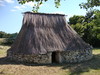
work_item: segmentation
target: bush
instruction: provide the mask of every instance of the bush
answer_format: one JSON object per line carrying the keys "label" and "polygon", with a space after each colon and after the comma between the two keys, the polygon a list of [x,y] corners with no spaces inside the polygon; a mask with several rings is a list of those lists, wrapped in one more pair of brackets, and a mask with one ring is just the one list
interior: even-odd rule
{"label": "bush", "polygon": [[5,39],[5,41],[1,44],[6,45],[12,45],[14,43],[15,39],[11,38],[9,38]]}
{"label": "bush", "polygon": [[1,38],[0,44],[3,45],[12,45],[14,42],[18,34],[19,33],[14,33],[12,34],[8,34],[11,35],[7,38]]}

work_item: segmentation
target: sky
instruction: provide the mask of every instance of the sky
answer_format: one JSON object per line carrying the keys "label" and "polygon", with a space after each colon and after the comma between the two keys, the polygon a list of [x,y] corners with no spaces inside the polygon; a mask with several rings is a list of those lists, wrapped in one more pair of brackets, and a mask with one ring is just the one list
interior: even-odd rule
{"label": "sky", "polygon": [[[33,7],[34,3],[30,2],[23,5],[19,4],[17,0],[0,0],[0,31],[3,31],[7,33],[12,33],[19,32],[21,28],[22,25],[23,15],[22,13],[27,11],[31,11],[32,9],[32,5]],[[58,7],[60,8],[56,8],[53,1],[55,0],[50,0],[48,1],[42,5],[40,7],[39,12],[46,13],[58,13],[67,15],[66,18],[67,22],[68,20],[68,19],[74,15],[84,15],[86,14],[86,10],[84,9],[80,9],[79,4],[83,2],[86,2],[86,0],[61,0],[61,6]]]}

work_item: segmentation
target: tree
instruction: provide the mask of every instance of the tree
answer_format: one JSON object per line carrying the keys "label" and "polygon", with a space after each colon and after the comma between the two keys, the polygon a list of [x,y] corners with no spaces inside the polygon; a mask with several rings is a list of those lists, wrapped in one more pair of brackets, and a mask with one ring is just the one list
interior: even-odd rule
{"label": "tree", "polygon": [[69,18],[69,23],[74,30],[82,37],[84,34],[84,25],[82,24],[85,19],[85,17],[83,16],[74,15],[74,16]]}
{"label": "tree", "polygon": [[[32,9],[33,12],[38,12],[38,10],[40,6],[41,5],[45,2],[49,1],[47,0],[19,0],[17,1],[21,4],[24,4],[28,2],[34,2],[35,3],[33,7],[33,11]],[[55,6],[56,7],[58,8],[60,5],[60,1],[62,0],[54,0]]]}
{"label": "tree", "polygon": [[0,31],[0,38],[4,38],[6,39],[1,42],[0,43],[0,44],[7,45],[11,45],[15,40],[18,34],[19,33],[11,33],[13,34],[2,32],[4,31]]}
{"label": "tree", "polygon": [[79,4],[80,7],[86,9],[87,9],[100,6],[100,0],[88,0],[86,1],[88,2]]}
{"label": "tree", "polygon": [[9,45],[13,44],[18,34],[19,33],[12,33],[14,34],[10,34],[9,38],[6,38],[5,42],[2,44]]}
{"label": "tree", "polygon": [[[19,0],[17,1],[21,4],[24,4],[28,2],[34,2],[35,3],[33,7],[33,11],[32,9],[33,12],[38,12],[38,10],[41,4],[44,4],[42,3],[49,1],[47,0]],[[82,3],[78,5],[82,8],[83,8],[87,9],[92,8],[96,6],[96,7],[100,6],[100,0],[87,0],[87,2],[86,3]],[[58,8],[60,5],[60,1],[62,0],[54,0],[55,6],[56,7]]]}
{"label": "tree", "polygon": [[5,32],[1,31],[0,32],[0,38],[4,38],[7,34]]}
{"label": "tree", "polygon": [[69,24],[71,24],[75,25],[77,23],[82,23],[84,21],[85,17],[83,16],[74,15],[74,16],[69,18]]}
{"label": "tree", "polygon": [[96,11],[91,11],[87,12],[85,16],[83,16],[83,21],[79,21],[77,20],[82,18],[77,18],[81,16],[75,16],[75,15],[69,19],[69,22],[70,24],[73,28],[83,39],[83,40],[92,45],[96,47],[99,47],[100,43],[100,11],[98,10],[94,10]]}
{"label": "tree", "polygon": [[84,34],[84,31],[85,27],[80,23],[78,23],[74,25],[72,24],[71,26],[82,38]]}

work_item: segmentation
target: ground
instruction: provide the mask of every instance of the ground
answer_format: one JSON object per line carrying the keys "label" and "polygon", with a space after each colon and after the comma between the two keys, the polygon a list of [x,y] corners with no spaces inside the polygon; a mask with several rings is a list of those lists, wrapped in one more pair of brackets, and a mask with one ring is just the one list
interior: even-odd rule
{"label": "ground", "polygon": [[41,65],[41,64],[39,65],[30,63],[32,64],[30,64],[24,63],[24,64],[13,62],[15,61],[10,61],[6,59],[6,52],[8,48],[9,50],[10,46],[0,46],[0,75],[100,75],[100,48],[94,49],[93,50],[93,55],[94,55],[92,59],[88,61],[80,63],[68,64],[49,64],[45,65],[47,64]]}

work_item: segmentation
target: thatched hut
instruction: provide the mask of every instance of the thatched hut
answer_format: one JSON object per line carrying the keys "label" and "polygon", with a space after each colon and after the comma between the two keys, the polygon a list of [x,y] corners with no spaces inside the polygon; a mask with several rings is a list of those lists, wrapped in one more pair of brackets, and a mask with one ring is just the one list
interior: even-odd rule
{"label": "thatched hut", "polygon": [[88,44],[83,41],[80,37],[66,22],[65,15],[61,14],[51,14],[39,13],[25,12],[24,14],[23,23],[22,27],[14,43],[11,47],[7,52],[7,57],[11,59],[12,60],[23,62],[43,63],[50,63],[54,62],[63,63],[70,62],[74,63],[75,62],[79,62],[88,60],[92,58],[92,47]]}

